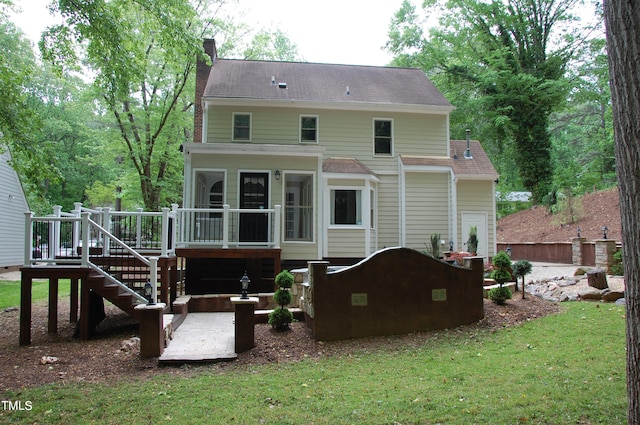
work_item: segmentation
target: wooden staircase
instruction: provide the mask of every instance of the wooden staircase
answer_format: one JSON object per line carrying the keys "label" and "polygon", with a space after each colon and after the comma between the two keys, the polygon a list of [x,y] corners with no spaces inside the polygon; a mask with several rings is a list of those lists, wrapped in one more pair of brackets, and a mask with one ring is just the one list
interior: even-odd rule
{"label": "wooden staircase", "polygon": [[87,280],[90,291],[91,290],[116,306],[131,316],[137,319],[137,316],[135,306],[139,304],[139,300],[131,293],[122,288],[120,285],[110,282],[106,277],[96,272],[92,272]]}

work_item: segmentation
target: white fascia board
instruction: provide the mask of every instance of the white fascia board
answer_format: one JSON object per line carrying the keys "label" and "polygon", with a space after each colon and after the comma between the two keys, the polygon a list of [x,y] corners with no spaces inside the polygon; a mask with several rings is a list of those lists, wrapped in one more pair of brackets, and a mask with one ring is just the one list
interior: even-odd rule
{"label": "white fascia board", "polygon": [[448,173],[452,172],[452,168],[448,166],[436,166],[414,165],[403,165],[402,169],[404,173],[418,172],[425,173],[444,173],[442,172]]}
{"label": "white fascia board", "polygon": [[235,142],[233,143],[188,143],[184,145],[184,150],[185,154],[205,154],[228,155],[232,154],[239,155],[249,154],[249,155],[280,156],[305,157],[321,157],[325,151],[325,147],[318,145],[278,145],[270,144],[240,143]]}
{"label": "white fascia board", "polygon": [[458,180],[467,181],[490,181],[494,182],[498,177],[494,175],[484,174],[455,174],[458,179]]}
{"label": "white fascia board", "polygon": [[349,173],[331,173],[323,172],[322,175],[325,180],[332,179],[351,180],[368,181],[372,181],[378,183],[381,181],[377,176],[371,174]]}
{"label": "white fascia board", "polygon": [[420,105],[410,104],[379,103],[361,102],[328,102],[306,101],[291,99],[270,99],[226,98],[203,98],[203,104],[211,106],[237,106],[248,107],[252,106],[259,107],[293,107],[315,109],[366,111],[391,112],[416,113],[447,115],[451,113],[456,107],[450,106]]}

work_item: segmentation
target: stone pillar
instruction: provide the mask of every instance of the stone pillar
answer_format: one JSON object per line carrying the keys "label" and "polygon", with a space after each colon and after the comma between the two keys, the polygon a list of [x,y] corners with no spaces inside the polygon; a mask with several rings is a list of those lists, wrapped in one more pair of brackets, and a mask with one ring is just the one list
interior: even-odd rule
{"label": "stone pillar", "polygon": [[605,270],[608,273],[610,273],[610,269],[614,262],[613,259],[613,255],[616,251],[616,241],[609,239],[604,239],[600,240],[595,240],[595,264],[596,268]]}
{"label": "stone pillar", "polygon": [[260,300],[256,297],[250,297],[244,299],[240,297],[231,297],[231,301],[234,306],[235,314],[235,353],[241,353],[247,351],[255,347],[255,338],[254,334],[255,318],[255,307]]}
{"label": "stone pillar", "polygon": [[587,239],[579,237],[574,237],[572,240],[572,265],[583,265],[583,244]]}
{"label": "stone pillar", "polygon": [[152,304],[153,305],[142,304],[135,307],[136,312],[138,315],[140,334],[140,356],[143,358],[158,357],[163,353],[165,344],[165,339],[163,327],[163,314],[166,304],[162,303]]}

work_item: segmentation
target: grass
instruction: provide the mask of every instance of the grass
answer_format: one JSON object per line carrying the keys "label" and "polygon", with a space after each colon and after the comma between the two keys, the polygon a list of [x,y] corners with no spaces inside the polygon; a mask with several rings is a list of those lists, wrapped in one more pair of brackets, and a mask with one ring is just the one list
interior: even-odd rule
{"label": "grass", "polygon": [[226,424],[568,424],[626,424],[625,353],[624,308],[608,304],[568,303],[562,313],[496,332],[464,329],[425,334],[425,340],[415,346],[392,346],[376,351],[295,363],[239,368],[202,367],[193,377],[177,377],[173,369],[147,380],[127,380],[114,384],[60,384],[7,393],[3,399],[33,403],[30,411],[0,411],[0,423],[56,423],[147,424],[153,423]]}
{"label": "grass", "polygon": [[[10,307],[19,307],[20,303],[20,291],[21,281],[0,281],[0,309],[4,309]],[[35,302],[48,299],[49,287],[48,281],[42,280],[34,280],[32,284],[32,302]],[[60,279],[58,289],[59,293],[59,297],[64,296],[68,296],[70,293],[70,279]]]}

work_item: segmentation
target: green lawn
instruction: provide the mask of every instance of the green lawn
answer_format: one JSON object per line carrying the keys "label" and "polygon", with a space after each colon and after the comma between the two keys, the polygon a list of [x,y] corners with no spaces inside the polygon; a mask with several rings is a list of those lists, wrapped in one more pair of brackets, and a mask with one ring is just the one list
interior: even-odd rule
{"label": "green lawn", "polygon": [[[4,309],[10,307],[19,307],[20,303],[20,287],[21,283],[18,281],[0,281],[0,309]],[[48,281],[34,280],[32,284],[32,300],[35,302],[48,299]],[[64,296],[68,296],[70,292],[70,279],[59,279],[59,297]]]}
{"label": "green lawn", "polygon": [[562,313],[496,332],[464,329],[426,334],[420,346],[390,346],[380,351],[295,363],[239,368],[211,366],[201,368],[194,378],[175,377],[172,367],[152,379],[133,381],[125,379],[117,384],[62,384],[6,393],[3,400],[32,402],[32,411],[0,411],[0,422],[6,423],[195,424],[545,424],[626,424],[625,353],[624,308],[612,304],[566,303]]}

